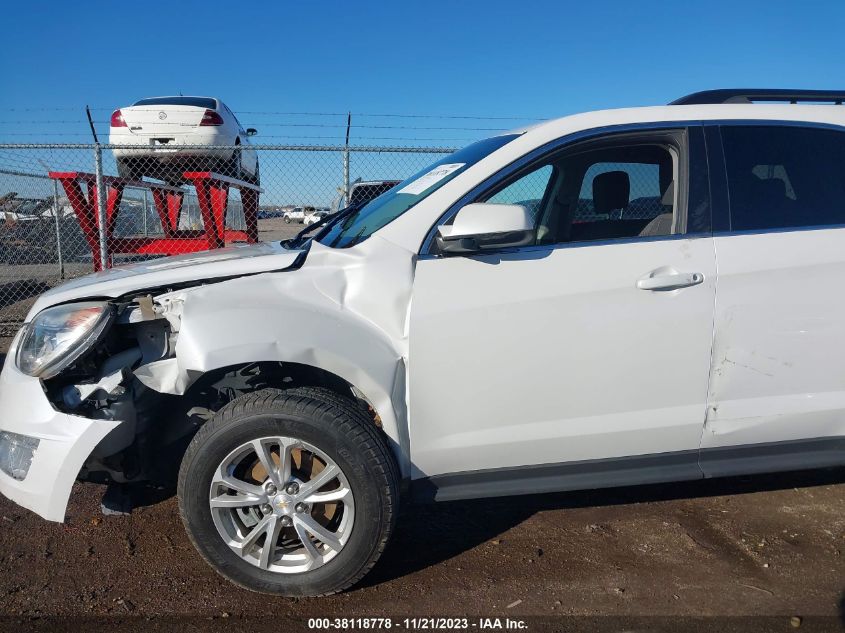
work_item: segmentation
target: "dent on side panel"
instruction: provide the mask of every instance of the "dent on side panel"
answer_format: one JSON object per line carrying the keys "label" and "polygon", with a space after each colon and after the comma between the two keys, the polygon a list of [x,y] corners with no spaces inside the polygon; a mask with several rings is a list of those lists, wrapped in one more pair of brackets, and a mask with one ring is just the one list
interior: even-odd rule
{"label": "dent on side panel", "polygon": [[701,448],[795,440],[845,435],[845,302],[836,290],[845,274],[845,230],[828,230],[773,234],[725,236],[716,239],[718,278],[714,341],[706,425]]}
{"label": "dent on side panel", "polygon": [[306,364],[337,374],[362,392],[379,415],[385,432],[392,440],[403,471],[407,472],[409,444],[406,395],[407,319],[416,255],[375,235],[352,249],[332,249],[314,242],[304,265],[296,271],[261,274],[162,295],[155,298],[178,335],[174,357],[143,366],[134,373],[144,385],[164,393],[182,394],[199,376],[211,370],[244,363],[275,361]]}

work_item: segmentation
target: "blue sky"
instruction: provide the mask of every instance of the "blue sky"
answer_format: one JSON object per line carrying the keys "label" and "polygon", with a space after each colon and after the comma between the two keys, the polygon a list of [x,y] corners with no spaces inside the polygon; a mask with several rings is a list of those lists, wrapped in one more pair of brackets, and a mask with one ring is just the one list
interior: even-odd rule
{"label": "blue sky", "polygon": [[[0,40],[0,142],[91,142],[83,106],[92,106],[102,141],[107,137],[109,112],[143,97],[178,93],[221,97],[245,124],[260,129],[255,144],[342,144],[346,111],[353,112],[353,145],[457,146],[533,121],[591,109],[660,104],[692,91],[717,87],[845,88],[845,1],[808,2],[653,2],[644,0],[569,2],[500,1],[298,2],[147,1],[131,4],[89,0],[78,3],[49,0],[42,2],[11,2],[4,9],[6,27]],[[340,161],[337,155],[262,153],[262,175],[269,188],[265,201],[328,204],[340,181]],[[400,178],[415,172],[437,157],[395,156],[353,161],[353,178]],[[5,169],[42,169],[29,154],[0,153]],[[41,159],[71,169],[69,154]],[[90,172],[90,155],[80,152],[71,157]]]}
{"label": "blue sky", "polygon": [[[146,1],[130,5],[92,0],[78,3],[50,1],[10,3],[4,10],[7,26],[0,44],[0,140],[21,142],[35,140],[89,140],[55,135],[87,132],[81,113],[85,103],[99,109],[97,119],[106,120],[111,109],[145,96],[177,93],[221,96],[246,124],[256,124],[267,143],[312,136],[342,137],[342,117],[251,114],[265,112],[355,113],[353,123],[375,126],[354,130],[354,138],[453,139],[458,144],[487,134],[483,129],[445,130],[396,129],[402,127],[499,128],[588,109],[664,103],[680,95],[703,88],[739,86],[845,88],[845,2],[598,2],[313,2]],[[515,119],[392,119],[364,114],[472,115]]]}

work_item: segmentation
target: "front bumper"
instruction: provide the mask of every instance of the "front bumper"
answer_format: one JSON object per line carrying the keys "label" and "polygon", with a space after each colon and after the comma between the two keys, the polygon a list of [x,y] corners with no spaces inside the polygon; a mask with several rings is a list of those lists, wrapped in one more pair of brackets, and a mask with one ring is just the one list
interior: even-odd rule
{"label": "front bumper", "polygon": [[21,373],[17,368],[14,359],[20,338],[20,332],[13,341],[0,376],[0,430],[39,439],[27,475],[20,481],[0,471],[0,493],[9,499],[51,521],[64,522],[66,508],[72,487],[84,463],[93,450],[110,431],[119,425],[119,421],[96,420],[65,414],[55,410],[47,399],[40,380]]}

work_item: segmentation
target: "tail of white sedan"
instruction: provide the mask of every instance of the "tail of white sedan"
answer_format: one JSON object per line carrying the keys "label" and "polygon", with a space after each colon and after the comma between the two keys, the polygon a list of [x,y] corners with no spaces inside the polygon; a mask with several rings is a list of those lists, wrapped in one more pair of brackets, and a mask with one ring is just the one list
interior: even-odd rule
{"label": "tail of white sedan", "polygon": [[179,185],[182,181],[182,173],[187,170],[215,171],[231,177],[258,183],[258,163],[255,151],[250,149],[248,138],[257,132],[253,129],[244,130],[231,110],[217,98],[176,96],[143,99],[130,106],[115,110],[111,115],[109,143],[120,147],[113,150],[120,177],[136,180],[148,176]]}

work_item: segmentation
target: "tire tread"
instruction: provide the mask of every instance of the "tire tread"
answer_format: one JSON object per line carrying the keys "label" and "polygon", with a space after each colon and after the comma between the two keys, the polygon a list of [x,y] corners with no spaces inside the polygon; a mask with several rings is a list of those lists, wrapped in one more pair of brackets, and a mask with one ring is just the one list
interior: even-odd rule
{"label": "tire tread", "polygon": [[[366,461],[378,479],[377,483],[383,500],[378,540],[371,549],[365,563],[356,573],[329,590],[310,595],[329,595],[343,591],[360,581],[373,567],[385,549],[395,525],[398,509],[398,466],[384,436],[369,416],[352,397],[346,397],[326,388],[316,387],[296,387],[285,390],[268,388],[246,394],[233,400],[220,409],[196,434],[184,456],[178,478],[179,510],[183,522],[187,527],[188,519],[182,502],[192,464],[212,436],[232,424],[238,423],[242,418],[269,412],[281,413],[328,422],[354,446],[360,451],[362,460]],[[186,530],[193,545],[216,571],[221,572],[202,550],[190,530]],[[226,578],[247,589],[257,591],[261,590],[225,575]]]}

